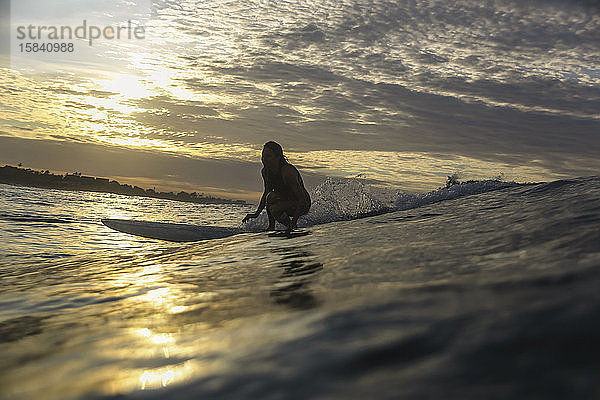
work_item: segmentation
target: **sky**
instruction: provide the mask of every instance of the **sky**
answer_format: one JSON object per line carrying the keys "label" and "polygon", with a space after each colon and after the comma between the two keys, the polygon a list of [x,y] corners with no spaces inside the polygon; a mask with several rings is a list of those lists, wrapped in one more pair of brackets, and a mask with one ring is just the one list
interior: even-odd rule
{"label": "sky", "polygon": [[[456,173],[465,180],[499,177],[520,182],[543,181],[598,174],[600,147],[600,0],[561,1],[545,0],[509,1],[382,1],[378,0],[242,1],[60,1],[20,0],[11,4],[10,25],[5,27],[4,64],[0,65],[0,164],[22,164],[27,167],[111,177],[148,188],[191,190],[257,202],[262,186],[259,173],[261,146],[270,139],[281,143],[290,161],[299,167],[309,187],[328,176],[357,177],[409,191],[428,191],[444,184],[447,175]],[[18,26],[81,26],[83,21],[100,28],[126,26],[129,21],[144,29],[144,38],[96,39],[91,46],[88,37],[63,41],[74,45],[72,53],[23,53],[17,46],[37,40],[17,38]]]}

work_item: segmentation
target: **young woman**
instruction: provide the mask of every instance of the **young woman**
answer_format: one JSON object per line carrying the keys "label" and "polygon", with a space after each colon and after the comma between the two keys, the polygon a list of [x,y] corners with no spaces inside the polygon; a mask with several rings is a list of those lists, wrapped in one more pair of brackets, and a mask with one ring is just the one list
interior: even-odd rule
{"label": "young woman", "polygon": [[262,211],[266,207],[269,220],[268,230],[274,230],[276,220],[286,226],[288,232],[295,228],[299,217],[308,213],[311,205],[311,200],[298,170],[286,160],[281,146],[277,142],[269,141],[264,146],[262,153],[263,168],[261,172],[264,183],[264,192],[261,198],[257,211],[246,215],[242,222],[258,217]]}

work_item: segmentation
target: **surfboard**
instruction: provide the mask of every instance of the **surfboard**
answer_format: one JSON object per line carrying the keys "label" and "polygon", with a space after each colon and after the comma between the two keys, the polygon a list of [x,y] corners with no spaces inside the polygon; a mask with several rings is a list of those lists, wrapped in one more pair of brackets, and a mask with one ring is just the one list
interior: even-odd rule
{"label": "surfboard", "polygon": [[297,229],[299,230],[294,230],[290,232],[288,232],[284,230],[272,232],[267,235],[270,237],[292,238],[298,237],[305,236],[310,234],[310,231],[302,229]]}
{"label": "surfboard", "polygon": [[118,219],[101,219],[102,223],[106,226],[117,231],[143,237],[162,240],[178,242],[185,242],[206,240],[223,238],[244,232],[241,229],[235,228],[212,226],[206,226],[185,224],[142,221]]}

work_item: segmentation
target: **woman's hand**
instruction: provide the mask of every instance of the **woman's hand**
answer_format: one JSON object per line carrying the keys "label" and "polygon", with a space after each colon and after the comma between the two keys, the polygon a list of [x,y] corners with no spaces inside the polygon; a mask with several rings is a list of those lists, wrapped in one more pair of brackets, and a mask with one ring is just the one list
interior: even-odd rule
{"label": "woman's hand", "polygon": [[257,218],[258,216],[258,214],[256,213],[249,213],[243,218],[242,223],[246,223],[248,221],[253,218]]}

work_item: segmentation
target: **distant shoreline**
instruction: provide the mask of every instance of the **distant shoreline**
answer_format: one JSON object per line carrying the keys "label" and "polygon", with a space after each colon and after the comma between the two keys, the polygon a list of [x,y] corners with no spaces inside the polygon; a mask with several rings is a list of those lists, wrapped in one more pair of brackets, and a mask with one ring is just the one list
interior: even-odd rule
{"label": "distant shoreline", "polygon": [[157,192],[153,189],[144,189],[140,187],[126,184],[121,184],[115,180],[86,176],[76,172],[69,174],[59,175],[53,174],[46,170],[37,171],[32,169],[6,165],[0,168],[0,183],[12,185],[72,191],[85,191],[118,194],[131,196],[155,198],[203,204],[234,204],[247,205],[246,201],[217,198],[194,192],[190,193],[183,191],[177,193],[171,192]]}

